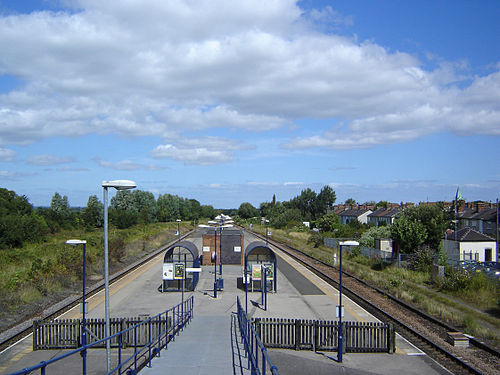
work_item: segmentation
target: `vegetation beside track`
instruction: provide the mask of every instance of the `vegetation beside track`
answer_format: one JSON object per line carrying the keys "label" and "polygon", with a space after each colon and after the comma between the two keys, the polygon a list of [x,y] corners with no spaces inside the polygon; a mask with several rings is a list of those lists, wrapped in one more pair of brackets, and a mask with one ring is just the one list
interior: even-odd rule
{"label": "vegetation beside track", "polygon": [[[500,308],[498,304],[500,297],[500,287],[497,282],[491,280],[480,274],[475,274],[460,282],[457,288],[446,288],[446,281],[434,280],[429,272],[416,271],[385,264],[378,260],[365,257],[354,253],[343,258],[343,266],[346,271],[364,280],[372,285],[376,286],[432,315],[453,325],[471,335],[485,340],[495,347],[500,348]],[[320,245],[316,246],[311,239],[314,234],[308,231],[299,232],[270,228],[271,238],[287,244],[304,252],[322,261],[333,265],[333,249]],[[266,229],[264,225],[253,223],[252,231],[265,235]],[[450,278],[456,278],[449,269]]]}
{"label": "vegetation beside track", "polygon": [[[82,267],[82,248],[64,244],[66,240],[76,238],[86,240],[86,273],[87,285],[103,280],[104,254],[103,229],[90,230],[80,229],[63,230],[48,236],[44,243],[28,243],[14,250],[0,251],[0,332],[18,323],[38,314],[46,308],[70,295],[81,293]],[[176,237],[177,222],[140,224],[126,229],[109,228],[109,256],[111,273],[123,268],[150,253]],[[182,233],[192,229],[192,222],[181,222],[180,227]]]}

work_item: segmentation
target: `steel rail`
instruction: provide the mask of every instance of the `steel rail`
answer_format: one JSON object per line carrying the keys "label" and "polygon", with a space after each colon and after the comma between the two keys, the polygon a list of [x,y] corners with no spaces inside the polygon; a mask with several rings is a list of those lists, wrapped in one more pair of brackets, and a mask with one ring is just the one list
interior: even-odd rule
{"label": "steel rail", "polygon": [[[171,241],[165,245],[114,274],[110,278],[110,285],[118,281],[125,276],[157,256],[168,248],[181,241],[192,234],[194,230],[191,230],[179,238]],[[20,328],[19,331],[13,333],[0,342],[0,351],[1,351],[32,333],[33,329],[33,325],[31,324],[24,328]],[[53,318],[69,310],[78,304],[82,300],[82,296],[78,296],[54,311],[43,317],[44,320]],[[104,280],[92,285],[86,293],[87,298],[95,294],[104,289]]]}
{"label": "steel rail", "polygon": [[[365,308],[373,310],[385,318],[390,320],[399,327],[412,335],[431,347],[434,350],[443,355],[454,363],[470,373],[475,374],[482,374],[481,372],[448,351],[443,347],[397,319],[390,314],[350,289],[343,285],[343,289],[350,298],[354,300]],[[330,276],[319,270],[313,265],[301,259],[282,247],[285,246],[312,260],[330,268],[335,269],[332,265],[311,256],[300,250],[293,247],[268,238],[268,242],[277,248],[301,263],[329,283],[338,286],[338,282]],[[456,331],[456,329],[422,311],[400,300],[377,287],[371,285],[351,274],[344,272],[342,273],[346,275],[386,296],[403,307],[428,320],[449,330]],[[477,340],[469,339],[474,345],[500,358],[500,352],[493,348]],[[265,237],[243,227],[244,231],[249,231],[255,236],[265,241]],[[427,354],[432,356],[431,352]]]}

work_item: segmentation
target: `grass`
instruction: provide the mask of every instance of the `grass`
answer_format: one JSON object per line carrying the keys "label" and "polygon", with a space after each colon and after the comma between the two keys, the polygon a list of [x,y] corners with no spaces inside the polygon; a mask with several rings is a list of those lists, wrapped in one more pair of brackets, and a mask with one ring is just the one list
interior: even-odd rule
{"label": "grass", "polygon": [[[86,240],[86,273],[87,279],[96,281],[103,277],[104,259],[103,228],[88,232],[83,229],[65,230],[49,237],[43,244],[27,244],[21,248],[11,249],[0,251],[0,332],[12,324],[12,314],[22,317],[24,312],[29,315],[39,306],[49,304],[56,299],[74,293],[78,293],[81,287],[83,259],[81,246],[71,246],[64,244],[67,239],[78,238]],[[148,225],[137,225],[126,230],[119,230],[111,227],[109,233],[110,255],[110,269],[113,271],[149,253],[175,238],[177,223],[156,223]],[[121,248],[112,254],[111,245],[114,240],[122,244]],[[186,232],[193,227],[188,223],[181,223],[181,232]]]}

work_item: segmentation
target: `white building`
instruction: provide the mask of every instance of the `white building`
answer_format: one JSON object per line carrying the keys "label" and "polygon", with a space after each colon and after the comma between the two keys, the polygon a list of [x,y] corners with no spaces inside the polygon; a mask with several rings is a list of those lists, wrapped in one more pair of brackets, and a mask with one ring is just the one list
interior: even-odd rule
{"label": "white building", "polygon": [[481,262],[490,261],[497,261],[497,248],[495,239],[479,232],[472,228],[467,227],[451,233],[447,235],[443,241],[443,249],[447,256],[450,263],[455,263],[459,261],[465,261],[469,260]]}

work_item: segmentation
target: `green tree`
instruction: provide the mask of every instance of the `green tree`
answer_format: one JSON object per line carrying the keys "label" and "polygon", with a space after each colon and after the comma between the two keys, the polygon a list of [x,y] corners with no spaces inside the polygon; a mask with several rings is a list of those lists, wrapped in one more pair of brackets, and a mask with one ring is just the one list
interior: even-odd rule
{"label": "green tree", "polygon": [[357,205],[356,199],[355,201],[353,198],[350,198],[345,201],[345,205]]}
{"label": "green tree", "polygon": [[330,232],[334,233],[340,229],[341,225],[340,220],[338,215],[334,213],[330,213],[330,214],[325,215],[318,219],[317,224],[318,228],[323,232]]}
{"label": "green tree", "polygon": [[246,202],[241,204],[238,210],[238,215],[242,218],[246,219],[254,217],[259,216],[260,211],[251,204],[251,203]]}
{"label": "green tree", "polygon": [[443,234],[450,223],[450,219],[445,212],[442,206],[432,205],[420,205],[418,206],[410,207],[404,210],[403,215],[411,221],[416,221],[421,223],[425,229],[426,235],[423,243],[429,246],[435,251],[438,250]]}
{"label": "green tree", "polygon": [[375,238],[391,238],[391,231],[389,227],[383,226],[379,227],[371,227],[362,234],[359,242],[361,246],[373,248],[375,247]]}
{"label": "green tree", "polygon": [[407,215],[403,215],[398,217],[390,228],[392,239],[396,241],[399,247],[399,252],[409,254],[415,252],[425,241],[427,237],[426,227],[419,221],[410,219]]}
{"label": "green tree", "polygon": [[99,200],[96,195],[93,195],[88,198],[87,206],[83,210],[82,214],[82,218],[87,228],[97,228],[103,226],[103,216],[104,206]]}
{"label": "green tree", "polygon": [[152,223],[157,221],[157,205],[153,193],[140,190],[134,190],[131,194],[132,199],[133,211],[137,212],[139,221],[144,224]]}
{"label": "green tree", "polygon": [[332,208],[336,200],[336,194],[334,190],[329,186],[327,185],[322,188],[320,192],[317,196],[314,206],[313,219],[315,219],[327,213],[328,210]]}
{"label": "green tree", "polygon": [[25,241],[32,242],[39,242],[44,240],[48,232],[48,227],[45,219],[37,214],[25,196],[19,196],[13,191],[1,188],[0,191],[0,247],[21,247]]}
{"label": "green tree", "polygon": [[52,198],[50,206],[50,209],[60,216],[64,218],[65,218],[69,217],[71,212],[70,207],[68,200],[68,197],[66,196],[61,197],[60,193],[55,192],[54,196]]}

